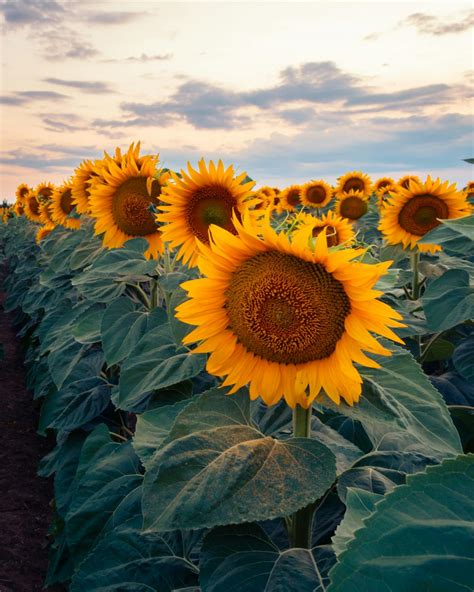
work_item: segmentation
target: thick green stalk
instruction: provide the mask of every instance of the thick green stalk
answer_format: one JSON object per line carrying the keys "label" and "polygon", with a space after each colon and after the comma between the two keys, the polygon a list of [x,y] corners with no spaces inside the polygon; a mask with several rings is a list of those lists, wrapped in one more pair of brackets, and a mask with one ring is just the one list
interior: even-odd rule
{"label": "thick green stalk", "polygon": [[419,254],[416,250],[411,256],[412,278],[412,292],[411,296],[413,300],[418,300],[420,293],[420,286],[418,269],[419,261]]}
{"label": "thick green stalk", "polygon": [[[314,507],[311,505],[297,511],[292,515],[290,532],[289,533],[291,547],[303,548],[307,549],[311,548],[312,535],[312,524]],[[305,409],[298,404],[293,411],[293,436],[311,438],[311,427],[312,407]]]}

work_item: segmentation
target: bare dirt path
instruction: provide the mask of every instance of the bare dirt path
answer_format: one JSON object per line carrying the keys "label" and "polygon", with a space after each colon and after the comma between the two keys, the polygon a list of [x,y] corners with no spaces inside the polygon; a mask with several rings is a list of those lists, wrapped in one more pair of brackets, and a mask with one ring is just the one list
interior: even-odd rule
{"label": "bare dirt path", "polygon": [[[47,542],[46,535],[51,516],[50,503],[53,497],[52,480],[41,479],[36,474],[39,461],[52,447],[52,442],[37,435],[36,430],[40,408],[33,401],[31,393],[25,389],[25,372],[19,340],[13,327],[11,315],[5,314],[1,306],[5,298],[2,288],[3,273],[0,272],[0,341],[3,345],[5,356],[0,362],[0,592],[42,592],[47,566]],[[58,592],[64,588],[50,588],[49,592]]]}

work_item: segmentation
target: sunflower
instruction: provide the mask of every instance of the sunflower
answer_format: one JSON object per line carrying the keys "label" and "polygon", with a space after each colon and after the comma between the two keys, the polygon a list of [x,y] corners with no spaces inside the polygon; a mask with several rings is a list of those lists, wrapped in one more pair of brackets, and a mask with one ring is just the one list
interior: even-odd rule
{"label": "sunflower", "polygon": [[54,226],[51,226],[45,225],[40,227],[36,233],[36,241],[38,244],[45,238],[46,238],[54,228]]}
{"label": "sunflower", "polygon": [[13,209],[16,215],[18,216],[22,216],[24,213],[24,202],[22,201],[17,200],[13,207]]}
{"label": "sunflower", "polygon": [[75,206],[72,201],[72,181],[68,181],[55,189],[53,193],[51,207],[51,216],[55,224],[59,224],[67,228],[74,229],[78,229],[81,223],[79,219],[70,217],[70,215],[73,211]]}
{"label": "sunflower", "polygon": [[72,204],[76,206],[76,211],[80,214],[89,214],[90,183],[92,178],[97,175],[96,169],[99,162],[97,160],[95,164],[90,160],[84,160],[75,170],[72,182],[71,192]]}
{"label": "sunflower", "polygon": [[52,205],[50,201],[43,201],[39,206],[40,223],[46,226],[50,226],[54,227],[55,223],[52,217],[51,205]]}
{"label": "sunflower", "polygon": [[41,222],[40,212],[39,207],[40,207],[40,203],[37,198],[36,192],[32,189],[25,199],[24,204],[24,212],[26,217],[30,220],[34,222]]}
{"label": "sunflower", "polygon": [[396,192],[392,192],[389,201],[382,210],[379,228],[389,244],[402,244],[404,248],[413,249],[417,247],[420,252],[435,252],[441,250],[440,246],[432,244],[418,244],[419,239],[431,230],[440,224],[439,219],[451,219],[465,216],[468,212],[468,205],[464,194],[457,191],[455,183],[449,186],[449,182],[441,183],[440,179],[432,180],[429,175],[424,183],[410,180],[409,189],[405,189],[400,186]]}
{"label": "sunflower", "polygon": [[276,189],[269,186],[262,186],[262,187],[256,190],[256,193],[265,195],[268,199],[268,200],[273,199],[276,194],[275,190]]}
{"label": "sunflower", "polygon": [[21,183],[17,188],[15,193],[17,201],[22,202],[23,202],[27,195],[30,193],[31,189],[27,184],[23,183]]}
{"label": "sunflower", "polygon": [[337,246],[342,244],[346,246],[350,245],[355,240],[355,234],[353,230],[352,225],[348,220],[341,217],[331,210],[319,218],[317,218],[309,214],[300,214],[298,217],[298,226],[293,232],[293,236],[297,238],[301,237],[308,243],[309,239],[317,237],[326,228],[327,243],[329,247]]}
{"label": "sunflower", "polygon": [[254,210],[266,210],[273,202],[273,197],[270,197],[266,194],[259,191],[256,192],[252,194],[252,199],[258,200],[254,207]]}
{"label": "sunflower", "polygon": [[350,191],[341,193],[338,196],[336,203],[336,211],[341,217],[356,221],[368,212],[369,194],[365,194],[362,192],[351,189]]}
{"label": "sunflower", "polygon": [[188,174],[181,169],[181,178],[171,172],[173,182],[165,187],[161,200],[165,204],[160,207],[162,213],[157,215],[157,220],[165,225],[162,228],[163,238],[172,248],[179,247],[178,258],[192,266],[196,265],[198,254],[197,246],[198,242],[209,244],[208,228],[212,224],[220,226],[232,233],[236,233],[233,220],[233,212],[240,216],[259,201],[250,198],[254,181],[244,182],[247,177],[245,171],[235,178],[232,164],[226,170],[220,159],[217,168],[212,160],[207,167],[202,158],[198,164],[199,170],[195,170],[188,162]]}
{"label": "sunflower", "polygon": [[107,156],[95,168],[96,175],[92,176],[89,193],[90,214],[95,220],[95,234],[104,234],[103,241],[104,246],[111,248],[121,247],[128,240],[135,237],[143,237],[148,241],[149,247],[144,254],[149,258],[155,257],[163,251],[162,238],[155,221],[153,210],[158,204],[162,187],[159,180],[155,178],[158,156],[149,156],[138,157],[133,143],[118,165],[114,158]]}
{"label": "sunflower", "polygon": [[318,235],[313,249],[309,249],[305,237],[293,237],[292,243],[284,233],[276,234],[268,223],[261,226],[262,239],[255,237],[253,227],[245,217],[243,224],[235,220],[237,237],[213,225],[210,246],[200,245],[199,270],[207,277],[189,281],[181,284],[191,298],[178,306],[176,315],[179,320],[198,327],[185,337],[184,343],[202,342],[192,353],[211,353],[206,366],[209,373],[222,377],[226,376],[222,386],[233,386],[229,395],[248,383],[251,399],[261,396],[267,405],[275,404],[283,397],[293,409],[297,403],[306,408],[323,390],[338,405],[341,397],[351,405],[359,399],[362,379],[352,362],[374,367],[379,365],[361,351],[390,356],[390,351],[383,347],[369,332],[373,332],[398,342],[402,342],[388,327],[401,327],[399,314],[377,299],[381,293],[372,288],[382,274],[386,272],[391,262],[370,265],[352,261],[365,251],[361,249],[328,250],[325,233]]}
{"label": "sunflower", "polygon": [[53,184],[49,182],[41,182],[35,189],[35,193],[37,197],[37,200],[41,203],[45,201],[49,201],[55,188]]}
{"label": "sunflower", "polygon": [[331,201],[333,192],[332,193],[332,188],[329,184],[322,180],[318,180],[316,181],[311,181],[305,184],[301,188],[301,203],[306,206],[314,208],[321,208],[327,205]]}
{"label": "sunflower", "polygon": [[373,188],[374,193],[378,196],[386,194],[389,188],[394,187],[396,183],[392,178],[388,177],[381,177],[374,183]]}
{"label": "sunflower", "polygon": [[335,188],[335,193],[336,197],[340,197],[352,191],[361,193],[363,197],[370,195],[372,187],[372,183],[370,177],[366,174],[361,172],[353,171],[345,174],[338,179],[338,182]]}
{"label": "sunflower", "polygon": [[286,187],[279,195],[279,205],[282,210],[291,211],[295,211],[296,206],[301,205],[301,186],[296,184]]}
{"label": "sunflower", "polygon": [[419,184],[421,183],[421,181],[419,177],[415,175],[404,175],[398,180],[397,185],[398,185],[404,189],[409,189],[409,185],[412,180]]}
{"label": "sunflower", "polygon": [[391,193],[396,193],[399,186],[395,183],[392,184],[388,184],[384,185],[377,190],[376,189],[375,193],[377,200],[376,202],[378,207],[380,208],[384,207],[390,197]]}

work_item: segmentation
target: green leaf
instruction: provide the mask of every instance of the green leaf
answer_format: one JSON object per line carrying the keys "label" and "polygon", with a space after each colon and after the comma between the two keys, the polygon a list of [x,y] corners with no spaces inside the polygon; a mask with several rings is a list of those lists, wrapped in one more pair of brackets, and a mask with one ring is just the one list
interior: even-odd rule
{"label": "green leaf", "polygon": [[469,255],[472,250],[472,243],[474,239],[474,215],[452,220],[442,220],[440,225],[435,228],[422,237],[419,242],[422,244],[436,244],[442,246],[444,250],[465,255]]}
{"label": "green leaf", "polygon": [[353,539],[355,532],[363,526],[364,519],[371,515],[375,508],[375,504],[383,498],[383,496],[366,490],[355,488],[348,488],[345,502],[346,506],[346,510],[343,521],[340,523],[332,540],[334,551],[338,557],[347,547],[348,542]]}
{"label": "green leaf", "polygon": [[428,468],[426,472],[409,476],[406,484],[395,489],[376,505],[375,510],[364,522],[364,527],[358,530],[338,559],[338,563],[330,572],[331,583],[328,592],[403,592],[410,590],[428,590],[432,592],[464,592],[472,588],[472,567],[474,559],[473,535],[474,511],[472,496],[474,485],[474,454],[446,460],[440,465]]}
{"label": "green leaf", "polygon": [[83,344],[89,344],[96,343],[101,341],[101,323],[104,312],[104,307],[100,304],[96,304],[77,317],[72,327],[72,334],[76,341]]}
{"label": "green leaf", "polygon": [[466,271],[453,269],[445,273],[440,277],[429,284],[422,298],[423,307],[425,312],[428,326],[431,331],[437,332],[446,330],[474,317],[474,289],[469,286],[469,275]]}
{"label": "green leaf", "polygon": [[300,549],[292,549],[281,551],[257,524],[245,524],[237,526],[228,526],[215,529],[205,537],[203,546],[200,579],[202,592],[278,592],[324,592],[327,582],[324,573],[325,554],[317,548],[312,550]]}
{"label": "green leaf", "polygon": [[456,347],[450,341],[440,338],[438,338],[430,347],[426,355],[423,360],[425,362],[430,362],[444,360],[451,358]]}
{"label": "green leaf", "polygon": [[101,334],[102,332],[102,342],[106,360],[109,366],[111,366],[123,360],[133,349],[143,335],[152,329],[161,325],[167,322],[167,318],[166,313],[162,309],[156,308],[151,312],[143,310],[139,310],[137,305],[128,298],[119,298],[111,303],[107,308],[102,319]]}
{"label": "green leaf", "polygon": [[440,394],[431,384],[409,352],[394,345],[391,357],[373,356],[382,366],[378,369],[364,368],[360,370],[364,380],[363,392],[359,403],[351,407],[344,404],[337,406],[327,400],[324,401],[324,406],[361,422],[375,447],[379,447],[383,443],[386,450],[391,444],[395,450],[405,449],[420,452],[428,456],[433,456],[440,459],[461,452],[459,437],[449,415],[448,410]]}
{"label": "green leaf", "polygon": [[288,515],[321,497],[335,480],[335,458],[329,449],[317,441],[304,438],[293,438],[283,441],[268,437],[248,424],[242,395],[225,396],[215,389],[193,399],[178,416],[166,444],[161,447],[149,463],[145,477],[143,506],[145,527],[150,530],[167,531],[179,528],[189,529],[267,519]]}
{"label": "green leaf", "polygon": [[464,340],[456,349],[453,356],[453,362],[454,366],[461,376],[472,383],[474,383],[474,366],[473,362],[474,358],[474,336],[470,336],[469,338]]}
{"label": "green leaf", "polygon": [[169,387],[199,374],[204,367],[206,359],[205,355],[194,355],[183,349],[177,349],[169,332],[169,324],[159,326],[147,332],[140,340],[124,362],[121,371],[119,385],[119,394],[116,403],[120,409],[132,410],[144,400],[153,391]]}

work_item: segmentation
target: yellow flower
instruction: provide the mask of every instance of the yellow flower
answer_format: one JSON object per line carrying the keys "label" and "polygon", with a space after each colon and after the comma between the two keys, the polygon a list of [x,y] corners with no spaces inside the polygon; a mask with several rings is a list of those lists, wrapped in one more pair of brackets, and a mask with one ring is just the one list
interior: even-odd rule
{"label": "yellow flower", "polygon": [[52,183],[48,182],[42,182],[36,186],[34,191],[36,195],[37,199],[40,203],[50,200],[55,187]]}
{"label": "yellow flower", "polygon": [[421,183],[421,181],[419,177],[415,175],[404,175],[398,180],[397,185],[398,185],[404,189],[409,189],[409,185],[412,180],[419,184]]}
{"label": "yellow flower", "polygon": [[79,214],[89,214],[90,183],[92,178],[97,175],[94,163],[90,160],[84,160],[76,169],[72,181],[71,195],[73,204]]}
{"label": "yellow flower", "polygon": [[162,237],[155,220],[153,208],[157,206],[162,187],[159,180],[155,178],[158,156],[139,156],[133,143],[118,164],[115,158],[107,156],[94,169],[96,175],[91,177],[89,193],[90,214],[95,220],[95,234],[103,234],[103,245],[109,248],[119,248],[128,240],[135,237],[143,237],[148,241],[149,247],[144,254],[149,258],[155,257],[163,251]]}
{"label": "yellow flower", "polygon": [[441,250],[440,246],[432,244],[418,244],[419,239],[431,230],[440,224],[439,219],[451,219],[465,216],[468,212],[468,206],[465,196],[456,190],[456,185],[448,182],[441,183],[440,179],[432,180],[429,175],[424,183],[410,180],[408,190],[399,186],[396,192],[391,192],[391,197],[382,210],[379,228],[389,244],[402,244],[404,248],[417,249],[422,252],[435,252]]}
{"label": "yellow flower", "polygon": [[371,195],[372,183],[370,178],[367,174],[356,171],[352,172],[349,172],[340,177],[335,188],[335,194],[338,198],[353,191],[359,193],[364,197]]}
{"label": "yellow flower", "polygon": [[81,223],[78,218],[72,218],[69,216],[75,207],[72,201],[72,181],[68,181],[54,190],[52,197],[51,208],[51,216],[54,223],[59,224],[67,228],[74,229],[78,229]]}
{"label": "yellow flower", "polygon": [[198,242],[209,244],[208,228],[213,223],[232,233],[236,233],[233,220],[233,212],[239,217],[251,207],[259,202],[255,199],[250,199],[254,181],[244,182],[248,174],[244,172],[235,178],[232,165],[225,169],[221,159],[216,166],[212,160],[206,167],[204,159],[200,159],[197,171],[188,162],[188,173],[181,169],[181,178],[173,172],[171,174],[173,181],[164,188],[160,201],[164,204],[160,206],[161,213],[157,215],[157,219],[162,225],[163,239],[174,248],[179,247],[177,258],[194,267],[197,261],[198,252],[197,248]]}
{"label": "yellow flower", "polygon": [[327,205],[331,201],[333,193],[332,188],[329,184],[322,180],[315,181],[311,181],[305,184],[301,188],[301,203],[306,206],[316,208],[321,208]]}
{"label": "yellow flower", "polygon": [[380,177],[374,184],[373,189],[374,193],[378,196],[386,194],[389,188],[393,188],[396,184],[392,178],[388,177]]}
{"label": "yellow flower", "polygon": [[45,238],[46,238],[54,228],[54,226],[52,226],[44,225],[39,227],[36,233],[36,241],[38,244]]}
{"label": "yellow flower", "polygon": [[55,223],[52,218],[51,205],[51,201],[43,201],[39,206],[40,223],[46,226],[55,226]]}
{"label": "yellow flower", "polygon": [[22,201],[17,200],[13,208],[14,211],[17,216],[22,216],[24,213],[24,202]]}
{"label": "yellow flower", "polygon": [[242,223],[234,219],[237,236],[212,225],[210,246],[200,245],[199,269],[206,277],[181,284],[191,298],[177,307],[177,319],[197,327],[182,340],[187,344],[201,342],[193,353],[211,353],[206,366],[209,373],[225,378],[223,386],[233,386],[229,394],[248,383],[251,399],[261,397],[269,405],[275,404],[283,397],[293,409],[297,403],[306,408],[323,390],[338,405],[341,397],[351,405],[360,398],[362,380],[352,362],[378,368],[377,363],[362,352],[391,355],[370,333],[376,333],[394,341],[402,342],[388,327],[401,327],[399,314],[377,299],[381,293],[372,288],[392,262],[370,265],[352,261],[365,250],[348,249],[328,250],[325,233],[318,235],[313,251],[304,237],[294,237],[292,243],[285,233],[276,234],[267,221],[258,228],[262,238],[255,237],[254,228],[246,217]]}
{"label": "yellow flower", "polygon": [[278,205],[280,210],[295,211],[296,206],[301,205],[301,185],[290,185],[283,190],[278,196],[279,197],[279,201]]}
{"label": "yellow flower", "polygon": [[352,189],[347,192],[339,193],[336,202],[336,211],[341,217],[356,221],[357,220],[367,213],[370,194],[361,192]]}
{"label": "yellow flower", "polygon": [[17,187],[16,192],[16,200],[22,203],[31,190],[31,189],[26,183],[22,183]]}
{"label": "yellow flower", "polygon": [[34,222],[41,222],[40,211],[39,209],[40,203],[37,198],[36,193],[33,189],[26,197],[24,203],[24,212],[26,217],[30,220]]}
{"label": "yellow flower", "polygon": [[329,247],[337,246],[342,244],[348,246],[354,241],[355,235],[351,224],[348,220],[341,217],[331,210],[319,218],[313,216],[309,214],[300,214],[298,217],[298,224],[297,229],[293,231],[293,237],[297,239],[306,240],[307,245],[311,238],[315,238],[326,228],[327,243]]}

